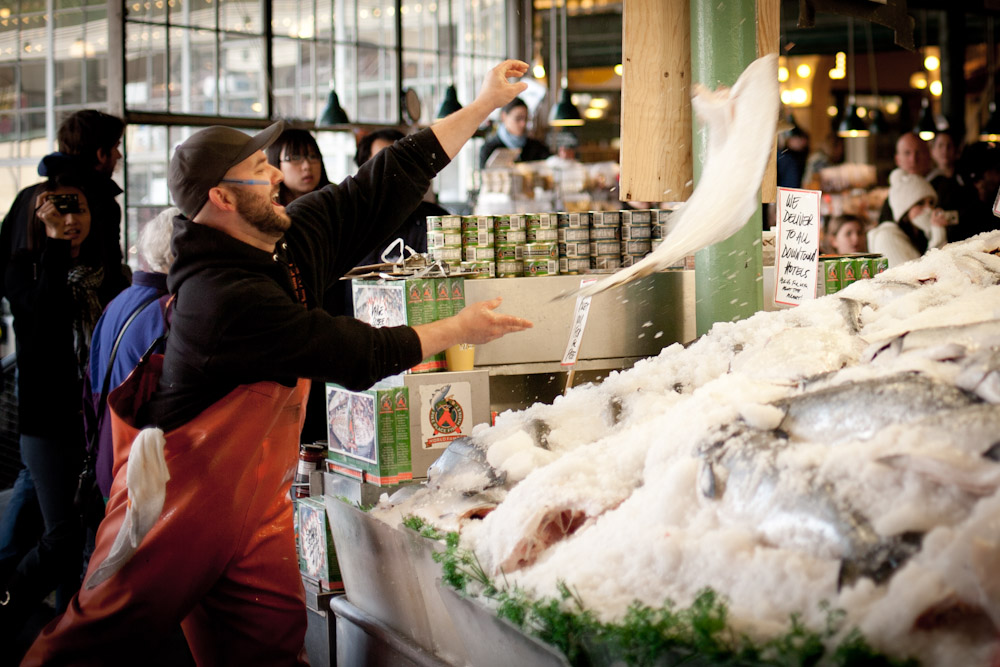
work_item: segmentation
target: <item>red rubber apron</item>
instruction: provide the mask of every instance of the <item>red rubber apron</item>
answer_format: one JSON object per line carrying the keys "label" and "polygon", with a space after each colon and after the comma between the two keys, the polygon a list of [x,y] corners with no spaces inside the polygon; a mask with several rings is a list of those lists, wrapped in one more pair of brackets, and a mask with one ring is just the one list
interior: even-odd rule
{"label": "red rubber apron", "polygon": [[[45,628],[21,664],[139,664],[180,622],[198,665],[305,665],[306,609],[294,542],[292,504],[288,493],[293,479],[309,381],[301,379],[294,388],[267,381],[238,387],[186,424],[166,434],[165,458],[170,475],[162,514],[140,544],[133,558],[108,580],[89,590],[85,587],[73,598],[66,613]],[[128,452],[138,431],[134,425],[135,412],[155,391],[162,367],[162,356],[155,355],[109,396],[115,453],[114,480],[105,518],[101,523],[87,576],[105,559],[123,521],[127,503],[125,481]]]}

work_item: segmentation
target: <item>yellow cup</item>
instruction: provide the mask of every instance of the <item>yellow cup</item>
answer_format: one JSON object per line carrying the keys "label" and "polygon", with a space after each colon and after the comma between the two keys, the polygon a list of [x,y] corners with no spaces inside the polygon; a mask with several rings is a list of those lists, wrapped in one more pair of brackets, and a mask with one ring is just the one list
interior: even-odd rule
{"label": "yellow cup", "polygon": [[474,365],[475,344],[460,343],[447,348],[445,352],[447,369],[449,371],[468,371],[473,369]]}

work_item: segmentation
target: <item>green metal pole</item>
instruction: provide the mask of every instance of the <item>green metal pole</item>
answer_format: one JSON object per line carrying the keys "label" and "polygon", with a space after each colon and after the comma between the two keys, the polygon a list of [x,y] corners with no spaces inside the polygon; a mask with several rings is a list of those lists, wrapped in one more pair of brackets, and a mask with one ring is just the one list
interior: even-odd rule
{"label": "green metal pole", "polygon": [[[730,238],[696,253],[696,327],[698,336],[704,334],[718,321],[735,321],[748,317],[763,308],[761,235],[763,227],[761,210],[759,206],[745,226]],[[743,71],[756,57],[756,0],[702,0],[691,0],[692,80],[713,89],[721,85],[732,86]],[[693,130],[693,172],[696,185],[700,177],[707,150],[707,131],[696,119]],[[740,178],[741,174],[733,172],[733,178]]]}

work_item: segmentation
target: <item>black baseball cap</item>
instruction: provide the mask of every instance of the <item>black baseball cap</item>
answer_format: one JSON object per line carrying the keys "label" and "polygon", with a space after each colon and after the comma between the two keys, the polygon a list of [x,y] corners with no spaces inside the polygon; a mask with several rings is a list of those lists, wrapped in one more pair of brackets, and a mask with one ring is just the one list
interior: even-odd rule
{"label": "black baseball cap", "polygon": [[176,147],[169,166],[168,187],[175,203],[186,217],[193,218],[207,202],[209,190],[219,184],[228,170],[260,150],[265,149],[274,142],[284,129],[284,121],[279,120],[255,135],[249,135],[239,130],[222,126],[212,126],[198,131]]}

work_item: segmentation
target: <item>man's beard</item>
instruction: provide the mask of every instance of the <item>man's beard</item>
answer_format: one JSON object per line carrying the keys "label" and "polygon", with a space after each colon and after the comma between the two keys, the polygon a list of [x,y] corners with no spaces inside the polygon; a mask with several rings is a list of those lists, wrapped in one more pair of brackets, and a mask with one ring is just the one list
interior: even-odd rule
{"label": "man's beard", "polygon": [[264,234],[279,237],[290,227],[290,218],[284,213],[279,213],[274,207],[269,200],[263,200],[258,196],[233,188],[236,200],[236,212],[253,227]]}

